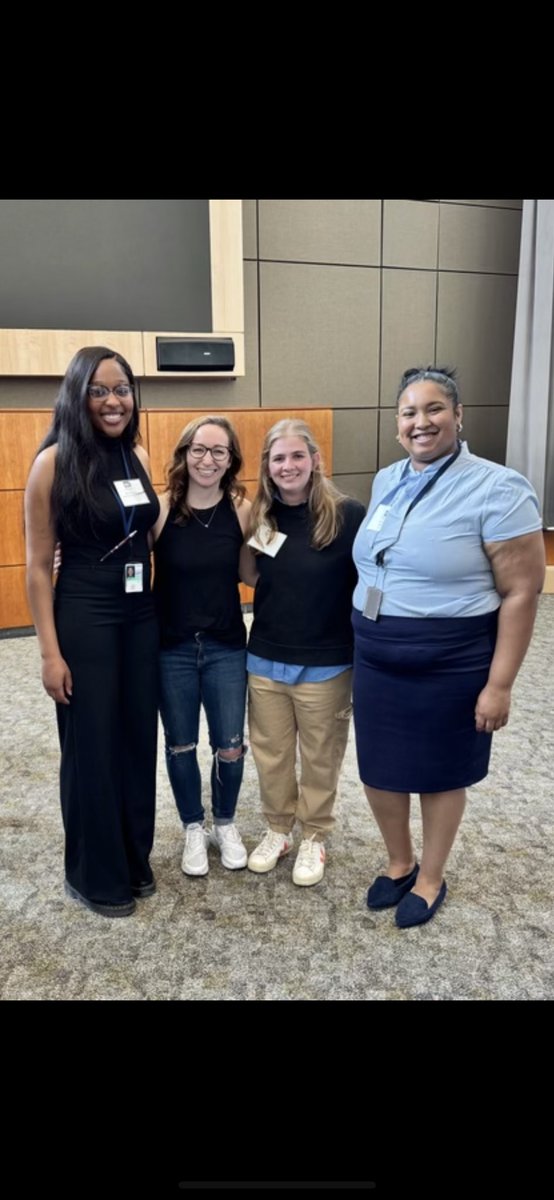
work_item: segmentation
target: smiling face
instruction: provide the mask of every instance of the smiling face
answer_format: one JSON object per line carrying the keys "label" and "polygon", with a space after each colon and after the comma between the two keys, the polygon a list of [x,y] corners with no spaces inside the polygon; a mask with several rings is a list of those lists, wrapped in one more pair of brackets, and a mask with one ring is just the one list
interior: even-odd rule
{"label": "smiling face", "polygon": [[312,472],[319,462],[319,453],[312,456],[304,438],[295,435],[278,438],[271,446],[268,459],[268,472],[283,501],[289,504],[298,504],[306,501],[309,495]]}
{"label": "smiling face", "polygon": [[425,466],[437,459],[455,451],[457,444],[458,428],[462,414],[462,405],[453,406],[452,401],[437,384],[427,380],[422,380],[406,388],[399,398],[397,418],[397,424],[400,443],[410,456],[414,469],[423,470]]}
{"label": "smiling face", "polygon": [[[229,450],[230,444],[229,437],[225,429],[216,424],[207,424],[199,426],[187,448],[187,468],[189,480],[204,489],[220,484],[231,463],[231,456]],[[199,457],[195,457],[195,447],[204,449],[209,452]]]}
{"label": "smiling face", "polygon": [[[109,437],[120,437],[131,420],[134,409],[134,397],[129,380],[123,368],[115,358],[106,358],[100,362],[88,385],[88,409],[92,425],[100,432]],[[103,395],[101,389],[107,389]]]}

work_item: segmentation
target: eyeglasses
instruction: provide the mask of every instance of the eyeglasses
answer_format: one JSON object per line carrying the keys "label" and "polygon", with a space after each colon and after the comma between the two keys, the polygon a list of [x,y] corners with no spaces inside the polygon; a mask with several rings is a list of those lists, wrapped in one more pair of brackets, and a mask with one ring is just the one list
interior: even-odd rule
{"label": "eyeglasses", "polygon": [[188,444],[187,449],[192,458],[199,461],[204,458],[206,454],[210,453],[215,463],[220,463],[224,462],[230,452],[230,448],[217,445],[213,447],[207,447],[199,443]]}
{"label": "eyeglasses", "polygon": [[89,385],[87,389],[89,398],[96,400],[103,400],[112,394],[119,399],[124,399],[133,394],[133,387],[129,384],[119,384],[112,388],[102,385]]}

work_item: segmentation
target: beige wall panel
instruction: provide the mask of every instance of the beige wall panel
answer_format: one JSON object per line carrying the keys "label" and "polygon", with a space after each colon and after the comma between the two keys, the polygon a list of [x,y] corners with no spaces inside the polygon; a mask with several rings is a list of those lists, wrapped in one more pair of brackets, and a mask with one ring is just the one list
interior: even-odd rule
{"label": "beige wall panel", "polygon": [[443,204],[457,204],[474,205],[511,208],[516,209],[521,209],[523,202],[521,199],[517,200],[511,200],[485,199],[477,200],[473,199],[457,200],[448,199],[439,201]]}
{"label": "beige wall panel", "polygon": [[258,406],[260,402],[259,388],[258,335],[258,300],[257,267],[255,263],[244,262],[245,301],[245,376],[235,380],[222,378],[201,380],[170,377],[143,380],[140,386],[141,404],[146,408],[167,408],[171,407],[212,410]]}
{"label": "beige wall panel", "polygon": [[263,263],[261,267],[261,330],[262,404],[268,407],[308,406],[345,407],[378,406],[379,312],[379,271],[372,269]]}
{"label": "beige wall panel", "polygon": [[20,565],[25,563],[24,515],[23,510],[23,491],[0,491],[0,565]]}
{"label": "beige wall panel", "polygon": [[59,385],[58,379],[26,378],[11,377],[13,378],[0,378],[0,409],[5,408],[52,408],[55,400]]}
{"label": "beige wall panel", "polygon": [[137,375],[143,372],[142,338],[140,333],[125,331],[48,330],[30,329],[1,329],[0,334],[0,372],[5,375],[26,376],[32,375],[51,376],[63,376],[76,351],[85,346],[102,345],[118,350],[130,364]]}
{"label": "beige wall panel", "polygon": [[[316,439],[321,446],[326,464],[331,471],[333,460],[333,414],[328,410],[310,410],[308,414],[303,410],[292,410],[288,412],[257,409],[233,412],[230,416],[240,442],[244,464],[242,476],[245,480],[257,481],[262,441],[266,432],[278,421],[288,416],[307,419]],[[186,424],[204,414],[197,411],[182,412],[157,410],[149,412],[149,450],[154,484],[161,488],[165,477],[165,469],[171,458],[175,446]]]}
{"label": "beige wall panel", "polygon": [[380,264],[381,200],[259,200],[259,242],[261,259],[322,263],[376,265]]}
{"label": "beige wall panel", "polygon": [[377,409],[367,409],[347,410],[342,409],[334,411],[333,452],[333,474],[348,473],[361,473],[374,472],[377,468],[377,433],[378,413]]}
{"label": "beige wall panel", "polygon": [[390,266],[437,269],[439,212],[439,206],[437,202],[410,200],[385,200],[383,219],[383,266]]}
{"label": "beige wall panel", "polygon": [[209,200],[212,325],[213,332],[234,334],[243,332],[244,319],[243,280],[242,201],[237,199]]}
{"label": "beige wall panel", "polygon": [[25,582],[25,566],[6,566],[0,568],[0,629],[24,628],[33,624],[26,597]]}
{"label": "beige wall panel", "polygon": [[441,210],[439,237],[439,270],[450,270],[518,274],[521,221],[521,212],[477,207],[446,205]]}
{"label": "beige wall panel", "polygon": [[411,366],[432,363],[434,359],[437,277],[436,272],[393,270],[383,270],[382,304],[383,308],[381,346],[381,378],[380,401],[382,406],[395,406],[398,383],[404,370]]}
{"label": "beige wall panel", "polygon": [[406,452],[402,448],[396,439],[397,427],[395,409],[382,409],[380,414],[379,437],[379,469],[385,467],[396,461],[407,458]]}
{"label": "beige wall panel", "polygon": [[545,580],[543,588],[543,594],[554,594],[554,566],[547,566],[545,574]]}
{"label": "beige wall panel", "polygon": [[242,200],[243,238],[243,255],[245,259],[257,259],[257,201],[253,199]]}
{"label": "beige wall panel", "polygon": [[479,456],[501,464],[505,464],[508,418],[508,407],[478,407],[464,406],[462,439],[467,440],[470,451]]}
{"label": "beige wall panel", "polygon": [[374,474],[339,474],[333,476],[333,480],[337,488],[346,495],[358,500],[367,507],[369,503],[369,500]]}
{"label": "beige wall panel", "polygon": [[517,279],[512,277],[439,273],[437,336],[437,363],[458,367],[460,375],[461,397],[468,405],[508,404],[509,400],[517,283]]}
{"label": "beige wall panel", "polygon": [[0,412],[0,488],[9,490],[24,488],[29,470],[39,445],[50,426],[51,416],[50,412],[12,412],[5,410]]}

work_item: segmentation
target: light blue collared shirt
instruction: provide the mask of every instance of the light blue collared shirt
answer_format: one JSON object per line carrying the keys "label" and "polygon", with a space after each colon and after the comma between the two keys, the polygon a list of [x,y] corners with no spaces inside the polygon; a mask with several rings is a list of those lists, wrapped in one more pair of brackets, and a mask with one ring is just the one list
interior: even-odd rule
{"label": "light blue collared shirt", "polygon": [[334,677],[352,668],[352,664],[327,666],[307,666],[278,662],[255,655],[249,652],[247,656],[247,672],[290,685],[312,682],[321,682]]}
{"label": "light blue collared shirt", "polygon": [[[408,510],[421,479],[421,488],[449,457],[445,456],[418,472],[404,459],[379,472],[374,481],[370,506],[354,542],[353,555],[360,579],[352,597],[354,608],[363,611],[368,586],[379,588],[383,593],[380,611],[383,615],[410,617],[463,617],[479,615],[496,610],[501,602],[483,543],[506,540],[542,529],[538,499],[530,483],[516,471],[471,454],[465,442],[458,457],[408,515]],[[374,558],[382,550],[384,564],[378,567]]]}

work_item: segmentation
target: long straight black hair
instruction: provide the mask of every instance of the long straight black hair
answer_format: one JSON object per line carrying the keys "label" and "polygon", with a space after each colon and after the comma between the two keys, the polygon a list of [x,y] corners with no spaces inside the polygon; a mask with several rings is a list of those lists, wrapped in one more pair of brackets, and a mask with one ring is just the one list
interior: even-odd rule
{"label": "long straight black hair", "polygon": [[95,494],[95,483],[104,476],[101,453],[91,420],[88,402],[88,386],[100,363],[105,359],[115,359],[122,368],[133,390],[133,414],[120,440],[126,447],[133,447],[138,439],[139,417],[136,395],[136,382],[131,367],[119,353],[107,347],[83,347],[73,357],[64,376],[55,402],[52,424],[37,452],[53,444],[57,445],[56,467],[52,492],[52,508],[56,529],[76,532],[86,518],[91,525],[102,517]]}

